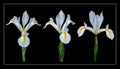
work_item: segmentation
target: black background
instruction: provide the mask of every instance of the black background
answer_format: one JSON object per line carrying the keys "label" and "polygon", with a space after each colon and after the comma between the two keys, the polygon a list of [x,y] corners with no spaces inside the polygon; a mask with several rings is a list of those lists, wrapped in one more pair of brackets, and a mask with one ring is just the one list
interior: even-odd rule
{"label": "black background", "polygon": [[[115,31],[115,5],[89,4],[41,4],[37,4],[29,5],[31,4],[26,4],[16,5],[18,4],[13,5],[8,4],[6,5],[5,6],[5,22],[4,24],[8,23],[10,19],[14,16],[22,17],[23,12],[24,12],[26,9],[30,17],[35,17],[38,22],[39,23],[43,25],[41,26],[34,26],[28,31],[30,35],[29,36],[30,40],[31,40],[30,44],[27,49],[26,54],[26,62],[24,63],[31,64],[94,64],[93,59],[94,38],[94,36],[95,35],[88,31],[85,31],[84,35],[82,37],[78,38],[77,31],[78,28],[83,25],[83,22],[86,22],[88,26],[90,26],[92,27],[89,21],[89,17],[88,15],[91,10],[93,10],[96,14],[100,14],[103,10],[104,19],[103,23],[101,27],[101,28],[105,28],[107,24],[109,24],[109,28],[113,30],[115,35],[116,35]],[[52,17],[55,19],[56,15],[58,14],[60,10],[64,10],[63,11],[66,17],[68,13],[69,14],[71,15],[71,19],[77,24],[73,25],[69,25],[68,27],[69,29],[69,33],[71,34],[71,40],[69,44],[64,45],[65,47],[65,53],[64,62],[62,63],[59,62],[58,57],[58,50],[57,48],[59,44],[59,35],[57,31],[51,26],[49,26],[45,29],[46,30],[42,29],[46,22],[49,21],[49,18]],[[12,24],[8,26],[5,26],[5,63],[8,64],[25,64],[22,62],[21,53],[21,49],[17,42],[18,39],[21,35],[20,31]],[[99,47],[98,59],[97,64],[115,64],[115,42],[116,36],[115,36],[114,40],[112,40],[108,39],[105,32],[102,33],[98,35]]]}

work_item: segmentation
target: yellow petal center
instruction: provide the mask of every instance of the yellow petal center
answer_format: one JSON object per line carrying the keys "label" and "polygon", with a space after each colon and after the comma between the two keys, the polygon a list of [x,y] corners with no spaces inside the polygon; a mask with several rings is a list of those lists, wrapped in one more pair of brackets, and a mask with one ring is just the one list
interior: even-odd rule
{"label": "yellow petal center", "polygon": [[50,20],[49,22],[48,20],[47,25],[51,24]]}
{"label": "yellow petal center", "polygon": [[25,42],[27,37],[28,36],[24,35],[22,37],[22,41]]}
{"label": "yellow petal center", "polygon": [[14,21],[12,18],[9,23],[13,23]]}
{"label": "yellow petal center", "polygon": [[84,31],[85,29],[85,27],[81,27],[80,31]]}
{"label": "yellow petal center", "polygon": [[110,34],[111,34],[111,31],[108,29],[105,31]]}
{"label": "yellow petal center", "polygon": [[64,33],[64,38],[68,37],[67,36],[67,33],[65,31]]}

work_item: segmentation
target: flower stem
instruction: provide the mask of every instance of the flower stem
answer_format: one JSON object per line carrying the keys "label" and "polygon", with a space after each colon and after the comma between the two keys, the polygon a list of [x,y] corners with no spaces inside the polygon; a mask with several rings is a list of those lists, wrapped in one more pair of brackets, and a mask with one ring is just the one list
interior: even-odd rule
{"label": "flower stem", "polygon": [[58,50],[59,56],[59,61],[62,62],[63,62],[64,58],[65,51],[63,43],[60,41]]}
{"label": "flower stem", "polygon": [[22,47],[22,61],[25,62],[25,58],[26,48],[28,47]]}
{"label": "flower stem", "polygon": [[98,61],[97,60],[98,50],[98,40],[97,36],[95,36],[95,40],[94,51],[94,62]]}

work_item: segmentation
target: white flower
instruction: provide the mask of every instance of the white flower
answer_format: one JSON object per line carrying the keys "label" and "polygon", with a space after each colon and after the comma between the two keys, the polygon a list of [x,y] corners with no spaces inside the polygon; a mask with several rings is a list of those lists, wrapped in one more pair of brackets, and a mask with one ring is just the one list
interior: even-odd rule
{"label": "white flower", "polygon": [[[71,37],[69,33],[67,32],[69,31],[68,28],[67,28],[70,23],[74,24],[76,23],[72,22],[71,18],[70,20],[70,15],[68,14],[65,22],[65,16],[62,10],[61,10],[57,16],[56,17],[56,24],[53,20],[53,18],[50,18],[50,21],[47,22],[43,28],[46,28],[47,25],[50,25],[54,27],[60,34],[59,39],[65,44],[69,43],[71,39]],[[63,23],[64,23],[64,24],[63,25]]]}
{"label": "white flower", "polygon": [[109,26],[110,25],[106,25],[106,28],[100,29],[101,26],[104,19],[103,13],[102,11],[100,15],[94,15],[96,14],[92,11],[90,11],[89,16],[90,23],[91,23],[93,28],[90,27],[89,28],[85,22],[83,27],[82,25],[77,31],[78,37],[82,36],[85,31],[85,30],[89,30],[90,31],[96,35],[98,35],[100,33],[105,31],[106,32],[106,36],[110,39],[113,40],[114,38],[114,34],[112,30],[108,28]]}
{"label": "white flower", "polygon": [[[34,25],[37,25],[40,26],[40,24],[39,25],[35,18],[30,18],[30,21],[28,22],[29,19],[29,15],[27,14],[27,11],[26,11],[23,13],[23,16],[22,16],[22,26],[20,22],[20,17],[16,17],[15,15],[10,21],[10,22],[7,24],[6,25],[9,25],[9,24],[13,23],[19,30],[21,32],[21,36],[18,38],[18,43],[21,47],[27,47],[30,44],[30,40],[29,37],[28,37],[29,33],[26,32]],[[28,24],[27,24],[28,23]]]}

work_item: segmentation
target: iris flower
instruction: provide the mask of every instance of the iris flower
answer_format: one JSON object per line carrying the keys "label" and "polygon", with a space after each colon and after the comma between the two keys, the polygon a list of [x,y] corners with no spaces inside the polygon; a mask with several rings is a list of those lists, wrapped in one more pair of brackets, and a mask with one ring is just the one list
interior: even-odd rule
{"label": "iris flower", "polygon": [[[40,24],[38,24],[37,20],[34,18],[30,18],[30,22],[29,19],[29,14],[28,16],[27,12],[26,10],[23,14],[22,19],[22,26],[20,22],[20,17],[14,16],[13,17],[9,22],[9,23],[5,25],[13,24],[18,28],[21,33],[21,35],[18,39],[18,43],[21,48],[22,52],[22,61],[25,62],[25,57],[26,49],[29,45],[30,44],[30,40],[28,36],[30,34],[27,32],[33,25],[37,25],[40,26]],[[28,23],[28,21],[29,21],[29,22]]]}
{"label": "iris flower", "polygon": [[[102,11],[100,15],[95,15],[95,13],[93,11],[90,11],[90,13],[89,13],[89,19],[92,26],[92,27],[89,27],[89,26],[88,27],[86,23],[84,23],[84,26],[79,27],[79,29],[77,30],[78,37],[82,36],[84,34],[85,30],[87,30],[91,32],[95,35],[95,45],[94,45],[94,62],[96,62],[97,59],[97,55],[98,55],[98,39],[97,39],[97,35],[105,31],[106,32],[106,36],[110,39],[113,40],[114,39],[114,34],[113,31],[111,29],[109,29],[109,24],[106,25],[106,28],[102,28],[100,29],[100,28],[104,19],[103,12]],[[93,28],[92,27],[93,27]]]}
{"label": "iris flower", "polygon": [[57,14],[55,21],[56,19],[56,24],[51,16],[50,21],[47,22],[43,28],[45,28],[49,25],[53,26],[54,27],[57,32],[58,30],[59,35],[60,34],[59,38],[60,40],[59,47],[58,51],[59,49],[59,61],[63,62],[64,56],[64,48],[63,43],[66,44],[68,44],[69,43],[71,39],[71,35],[68,33],[69,29],[67,28],[70,23],[75,24],[70,18],[70,15],[68,14],[65,22],[65,15],[62,10],[61,10],[58,15]]}

